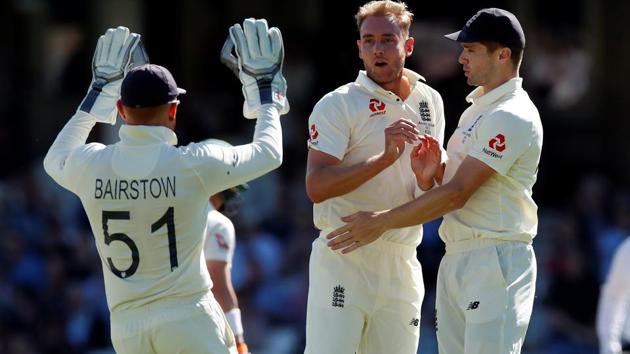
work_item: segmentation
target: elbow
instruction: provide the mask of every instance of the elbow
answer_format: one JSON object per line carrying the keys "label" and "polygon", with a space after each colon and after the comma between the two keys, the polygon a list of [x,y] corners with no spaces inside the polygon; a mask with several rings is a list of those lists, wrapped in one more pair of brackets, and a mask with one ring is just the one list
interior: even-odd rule
{"label": "elbow", "polygon": [[276,169],[280,167],[283,161],[283,150],[281,145],[277,146],[273,144],[261,144],[260,146],[267,158],[269,165],[270,170]]}
{"label": "elbow", "polygon": [[322,188],[317,188],[317,187],[312,180],[312,177],[308,176],[307,175],[306,182],[306,189],[307,195],[311,202],[315,204],[320,203],[324,201],[329,198],[324,193]]}
{"label": "elbow", "polygon": [[43,166],[46,173],[50,176],[52,176],[54,172],[54,166],[55,162],[50,153],[50,151],[44,158],[43,162]]}
{"label": "elbow", "polygon": [[307,189],[307,194],[312,203],[316,204],[324,201],[327,199],[323,194],[318,192],[319,191],[312,190],[308,188]]}
{"label": "elbow", "polygon": [[471,197],[471,194],[469,193],[463,188],[456,186],[452,186],[451,196],[450,201],[450,210],[458,210],[463,208]]}

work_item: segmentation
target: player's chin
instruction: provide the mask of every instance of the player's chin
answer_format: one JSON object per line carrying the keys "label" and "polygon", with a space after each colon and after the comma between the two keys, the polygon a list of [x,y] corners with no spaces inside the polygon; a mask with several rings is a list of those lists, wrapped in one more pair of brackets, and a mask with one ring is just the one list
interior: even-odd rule
{"label": "player's chin", "polygon": [[380,85],[383,85],[392,82],[396,79],[397,75],[394,74],[393,71],[389,70],[371,70],[369,77],[375,82]]}
{"label": "player's chin", "polygon": [[481,86],[481,84],[471,76],[467,76],[467,84],[470,86]]}

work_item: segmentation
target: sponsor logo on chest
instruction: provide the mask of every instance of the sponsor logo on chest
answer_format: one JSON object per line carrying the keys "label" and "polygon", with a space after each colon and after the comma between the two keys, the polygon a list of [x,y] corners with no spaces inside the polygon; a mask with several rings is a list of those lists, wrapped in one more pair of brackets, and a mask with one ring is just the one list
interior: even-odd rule
{"label": "sponsor logo on chest", "polygon": [[432,134],[435,126],[433,122],[432,123],[431,112],[428,102],[426,101],[419,102],[418,113],[420,119],[418,124],[418,128],[425,134]]}
{"label": "sponsor logo on chest", "polygon": [[428,102],[424,101],[420,101],[422,102],[419,102],[419,106],[418,113],[419,111],[420,120],[423,122],[430,122],[431,120],[431,114]]}
{"label": "sponsor logo on chest", "polygon": [[386,113],[386,104],[378,99],[372,98],[369,101],[368,109],[372,112],[369,117],[371,118],[372,117],[380,115],[385,115]]}

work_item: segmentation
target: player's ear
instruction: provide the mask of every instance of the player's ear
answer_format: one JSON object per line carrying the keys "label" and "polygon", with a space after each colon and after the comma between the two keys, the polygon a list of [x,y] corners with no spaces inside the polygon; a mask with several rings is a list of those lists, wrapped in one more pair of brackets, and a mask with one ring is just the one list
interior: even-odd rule
{"label": "player's ear", "polygon": [[117,102],[117,109],[119,114],[123,120],[127,121],[127,118],[124,111],[123,105],[121,100],[119,99]]}
{"label": "player's ear", "polygon": [[360,39],[355,43],[357,43],[358,53],[359,58],[363,59],[362,56],[361,41]]}
{"label": "player's ear", "polygon": [[177,112],[179,101],[178,101],[171,103],[169,106],[169,112],[168,117],[169,115],[169,121],[171,121],[175,120]]}
{"label": "player's ear", "polygon": [[416,40],[412,37],[409,37],[405,42],[405,48],[406,56],[409,57],[413,52],[415,41]]}
{"label": "player's ear", "polygon": [[500,48],[499,57],[500,60],[510,60],[511,54],[511,49],[508,47],[502,47],[504,48]]}

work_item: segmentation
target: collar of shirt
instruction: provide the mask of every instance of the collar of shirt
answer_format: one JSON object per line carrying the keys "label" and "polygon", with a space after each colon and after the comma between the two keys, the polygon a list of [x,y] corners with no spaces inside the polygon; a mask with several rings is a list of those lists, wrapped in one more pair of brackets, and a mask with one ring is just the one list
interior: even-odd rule
{"label": "collar of shirt", "polygon": [[[372,93],[387,97],[392,95],[397,96],[390,91],[385,89],[368,77],[368,76],[365,70],[360,70],[356,80],[354,81],[358,84],[362,86]],[[409,81],[412,91],[416,84],[420,80],[425,81],[424,77],[409,69],[403,68],[403,75],[407,77]]]}
{"label": "collar of shirt", "polygon": [[513,92],[521,88],[523,79],[519,77],[511,79],[487,93],[482,95],[481,94],[482,87],[478,87],[471,92],[466,98],[467,102],[483,106],[488,105],[496,101],[508,93]]}
{"label": "collar of shirt", "polygon": [[146,145],[158,143],[166,143],[170,145],[177,145],[177,136],[171,129],[161,126],[133,125],[123,125],[119,131],[119,137],[124,144],[131,145]]}

